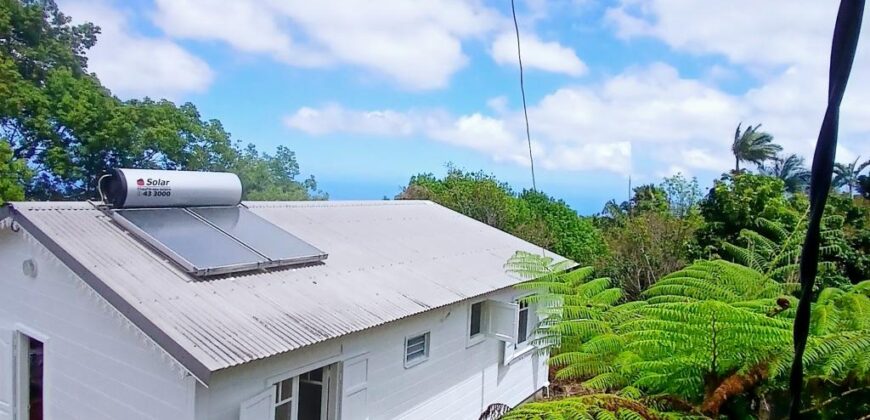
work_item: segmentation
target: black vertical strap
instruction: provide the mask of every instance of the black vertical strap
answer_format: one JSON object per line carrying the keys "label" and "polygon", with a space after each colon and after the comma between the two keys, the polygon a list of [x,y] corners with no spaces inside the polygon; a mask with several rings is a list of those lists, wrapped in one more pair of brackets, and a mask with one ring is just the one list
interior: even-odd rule
{"label": "black vertical strap", "polygon": [[807,233],[801,254],[800,267],[801,295],[794,324],[793,338],[795,354],[790,377],[790,388],[791,396],[790,419],[800,419],[801,397],[803,385],[803,365],[802,361],[809,331],[810,315],[813,288],[818,269],[818,262],[820,239],[820,224],[831,185],[836,149],[840,106],[852,67],[858,41],[865,0],[841,0],[833,36],[830,62],[828,102],[823,122],[820,130],[813,160],[810,187],[810,213]]}

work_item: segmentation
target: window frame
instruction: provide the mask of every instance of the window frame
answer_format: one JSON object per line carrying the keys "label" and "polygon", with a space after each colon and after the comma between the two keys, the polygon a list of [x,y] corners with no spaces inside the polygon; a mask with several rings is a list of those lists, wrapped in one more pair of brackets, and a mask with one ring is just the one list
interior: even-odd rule
{"label": "window frame", "polygon": [[[519,348],[523,345],[529,345],[529,326],[531,319],[531,304],[528,302],[523,300],[524,297],[520,297],[515,300],[519,307],[518,312],[517,339],[515,346],[515,348]],[[525,310],[525,333],[522,337],[520,334],[520,326],[522,325],[523,313]]]}
{"label": "window frame", "polygon": [[[299,406],[301,395],[301,383],[306,382],[320,385],[323,393],[321,397],[321,415],[329,419],[337,419],[339,415],[340,403],[338,393],[341,392],[340,375],[342,362],[337,356],[326,360],[335,362],[323,364],[323,361],[277,375],[272,376],[266,380],[271,391],[270,399],[271,405],[271,418],[275,419],[275,410],[279,405],[290,403],[291,419],[297,419],[299,415]],[[292,397],[280,401],[280,384],[289,380],[292,391]],[[304,379],[303,376],[318,369],[322,370],[321,380]]]}
{"label": "window frame", "polygon": [[[271,410],[273,420],[275,417],[275,412],[278,407],[285,404],[289,404],[290,414],[291,419],[296,418],[298,414],[299,375],[291,377],[279,381],[273,384],[274,394],[275,398],[273,399],[272,410]],[[289,381],[291,392],[290,398],[282,400],[280,397],[282,385],[280,384]]]}
{"label": "window frame", "polygon": [[[487,299],[486,298],[469,301],[466,313],[467,314],[467,318],[465,334],[466,338],[466,348],[468,348],[478,344],[486,340],[487,336],[487,326],[488,316],[485,303]],[[472,314],[472,309],[474,305],[480,305],[480,329],[478,333],[473,335],[471,334]]]}
{"label": "window frame", "polygon": [[[538,320],[535,305],[528,302],[526,308],[522,308],[518,309],[520,316],[525,309],[526,313],[526,336],[521,342],[519,335],[519,327],[520,323],[517,324],[517,343],[504,342],[503,365],[509,365],[515,361],[531,353],[536,347],[532,345],[529,339],[531,332],[537,324]],[[522,300],[534,294],[535,293],[526,293],[514,297],[512,302],[519,305]],[[532,317],[533,313],[535,316],[534,320]]]}
{"label": "window frame", "polygon": [[[403,350],[403,364],[406,369],[416,366],[428,360],[430,356],[431,338],[431,331],[428,330],[416,333],[405,336]],[[410,360],[408,358],[408,342],[421,336],[424,337],[423,356]]]}

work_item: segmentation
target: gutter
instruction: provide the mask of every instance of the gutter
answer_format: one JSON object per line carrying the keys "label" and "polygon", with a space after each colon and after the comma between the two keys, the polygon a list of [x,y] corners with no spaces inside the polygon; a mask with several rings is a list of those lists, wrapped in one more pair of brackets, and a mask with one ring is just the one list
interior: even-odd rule
{"label": "gutter", "polygon": [[203,385],[207,387],[212,371],[138,310],[131,304],[64,249],[47,234],[40,229],[22,213],[16,210],[12,205],[0,206],[0,220],[10,217],[36,239],[88,285],[108,302],[112,306],[180,364]]}

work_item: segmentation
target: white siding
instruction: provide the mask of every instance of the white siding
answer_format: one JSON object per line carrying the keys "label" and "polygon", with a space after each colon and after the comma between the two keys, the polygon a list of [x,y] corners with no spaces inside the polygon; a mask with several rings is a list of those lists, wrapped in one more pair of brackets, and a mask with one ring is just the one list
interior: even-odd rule
{"label": "white siding", "polygon": [[[31,331],[45,338],[44,402],[46,419],[192,419],[195,381],[184,373],[180,366],[171,359],[44,248],[22,231],[16,233],[8,229],[0,229],[0,325],[0,331],[21,330]],[[0,356],[0,400],[6,397],[11,379],[6,374],[11,366],[11,359]],[[36,263],[38,274],[35,278],[24,276],[21,263],[32,258]],[[0,413],[3,405],[9,401],[0,401]],[[5,350],[0,343],[0,353]]]}
{"label": "white siding", "polygon": [[[197,387],[197,419],[238,420],[240,403],[261,393],[270,383],[268,378],[287,373],[300,373],[323,364],[352,359],[356,361],[366,359],[365,405],[368,419],[476,419],[489,404],[499,402],[514,406],[547,384],[547,370],[543,358],[531,352],[519,357],[506,366],[502,365],[503,343],[490,338],[467,348],[468,302],[463,302],[278,356],[228,369],[213,375],[209,389]],[[429,360],[406,369],[403,362],[405,337],[427,331],[431,334]],[[494,299],[510,302],[519,292],[504,290],[487,296]],[[345,419],[367,418],[365,414],[346,410],[342,414]]]}

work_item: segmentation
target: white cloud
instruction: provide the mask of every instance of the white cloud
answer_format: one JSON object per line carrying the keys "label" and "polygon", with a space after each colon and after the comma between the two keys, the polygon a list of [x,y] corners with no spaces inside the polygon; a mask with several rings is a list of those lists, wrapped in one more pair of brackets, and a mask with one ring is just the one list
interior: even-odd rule
{"label": "white cloud", "polygon": [[215,75],[206,62],[192,54],[171,40],[160,37],[148,37],[138,34],[131,29],[126,15],[101,2],[69,1],[61,3],[62,9],[77,22],[92,22],[102,28],[97,43],[87,54],[89,70],[96,73],[103,84],[112,90],[114,94],[124,98],[144,96],[175,99],[190,92],[201,92],[207,89]]}
{"label": "white cloud", "polygon": [[[632,154],[648,155],[670,164],[681,158],[680,149],[696,143],[727,150],[729,133],[738,114],[739,100],[693,80],[680,78],[675,69],[661,63],[642,68],[636,68],[606,80],[603,84],[559,89],[531,105],[529,111],[535,158],[545,169],[590,171],[603,170],[626,175],[632,171]],[[424,112],[391,112],[391,120],[398,120],[413,127],[409,130],[390,130],[405,136],[415,135],[477,151],[497,161],[506,161],[527,165],[528,159],[524,122],[521,109],[508,110],[502,99],[495,99],[496,116],[486,116],[478,112],[452,118],[441,112],[442,117],[423,119]],[[343,110],[328,106],[318,110],[303,107],[288,118],[288,125],[315,135],[333,132],[366,133],[365,124],[354,122],[366,118],[368,112]],[[694,168],[720,169],[722,162],[699,158],[696,154],[687,156],[692,162],[678,162]],[[658,153],[665,148],[673,149],[673,153]],[[335,119],[333,115],[354,115]],[[304,114],[305,125],[298,121]]]}
{"label": "white cloud", "polygon": [[[787,151],[799,153],[811,159],[827,100],[828,60],[838,2],[810,0],[790,2],[786,8],[780,2],[758,2],[750,0],[707,1],[699,2],[688,0],[623,0],[619,5],[607,10],[607,18],[622,38],[650,37],[660,40],[676,50],[701,55],[718,55],[756,77],[757,85],[740,95],[741,106],[739,116],[745,123],[763,123],[763,129],[770,132]],[[841,112],[840,141],[844,149],[867,155],[870,151],[866,138],[870,135],[870,109],[866,105],[870,92],[870,38],[865,30],[858,44],[858,51]],[[712,68],[713,81],[718,70]]]}
{"label": "white cloud", "polygon": [[[546,42],[541,40],[535,35],[521,32],[521,49],[524,68],[531,68],[549,72],[566,74],[572,76],[579,76],[585,74],[588,70],[586,66],[572,49],[564,46],[554,41]],[[517,54],[516,35],[513,31],[501,33],[494,41],[490,49],[490,53],[495,62],[502,65],[517,66]]]}
{"label": "white cloud", "polygon": [[677,49],[700,54],[722,54],[734,63],[775,66],[804,61],[818,60],[819,53],[830,49],[830,39],[837,9],[837,2],[815,0],[793,1],[786,6],[779,2],[760,2],[752,0],[713,0],[705,1],[683,0],[622,0],[618,6],[608,9],[606,19],[617,27],[617,34],[625,38],[648,36],[657,38]]}
{"label": "white cloud", "polygon": [[240,51],[268,54],[280,61],[294,66],[319,67],[347,64],[394,80],[402,87],[414,90],[436,89],[446,86],[451,76],[469,61],[462,49],[462,42],[489,33],[503,17],[475,1],[453,0],[426,2],[411,0],[385,0],[379,1],[347,0],[324,2],[301,0],[245,0],[228,3],[217,0],[158,0],[154,20],[160,27],[173,36],[199,40],[216,40],[224,42]]}
{"label": "white cloud", "polygon": [[284,119],[285,124],[289,127],[303,131],[310,134],[321,135],[337,131],[349,132],[366,135],[395,136],[406,136],[412,134],[416,128],[410,116],[403,113],[388,110],[380,111],[355,111],[347,110],[337,105],[329,105],[319,109],[304,107]]}
{"label": "white cloud", "polygon": [[474,150],[487,154],[496,161],[507,161],[523,165],[528,165],[528,155],[526,141],[522,140],[512,131],[508,128],[503,120],[482,115],[478,113],[460,117],[451,123],[431,128],[426,135],[431,138],[439,141]]}
{"label": "white cloud", "polygon": [[221,0],[201,0],[197,1],[177,0],[156,0],[157,11],[154,15],[154,21],[165,33],[173,37],[200,40],[217,40],[222,41],[241,51],[259,53],[271,53],[284,57],[292,51],[292,42],[289,35],[284,32],[274,13],[258,2],[250,0],[225,1]]}

